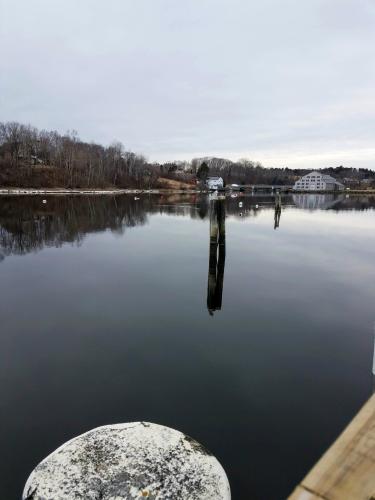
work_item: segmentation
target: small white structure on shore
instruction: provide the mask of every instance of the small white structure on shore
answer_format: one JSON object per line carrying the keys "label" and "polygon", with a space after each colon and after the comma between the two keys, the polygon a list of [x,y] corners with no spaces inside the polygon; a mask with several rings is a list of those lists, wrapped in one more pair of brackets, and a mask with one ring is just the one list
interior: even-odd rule
{"label": "small white structure on shore", "polygon": [[344,189],[344,185],[339,182],[330,175],[324,174],[314,171],[300,178],[294,185],[294,190],[301,191],[335,191]]}
{"label": "small white structure on shore", "polygon": [[208,188],[209,189],[214,190],[223,189],[224,185],[224,181],[223,181],[222,177],[217,176],[213,176],[207,178],[206,184]]}
{"label": "small white structure on shore", "polygon": [[174,499],[183,500],[231,500],[229,483],[224,470],[216,458],[197,442],[180,432],[170,428],[143,421],[99,427],[68,441],[42,461],[34,470],[28,479],[24,488],[22,499],[44,500],[49,499],[63,500],[82,499],[125,500],[147,498],[154,500]]}

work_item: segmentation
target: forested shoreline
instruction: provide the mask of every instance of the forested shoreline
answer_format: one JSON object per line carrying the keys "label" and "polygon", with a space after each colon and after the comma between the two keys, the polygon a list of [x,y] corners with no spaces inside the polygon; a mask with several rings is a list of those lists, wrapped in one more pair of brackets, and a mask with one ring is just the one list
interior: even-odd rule
{"label": "forested shoreline", "polygon": [[[235,161],[215,157],[195,158],[190,161],[179,161],[163,163],[148,162],[144,155],[127,150],[123,144],[117,141],[107,146],[81,140],[75,130],[61,134],[56,131],[39,130],[35,127],[15,122],[1,122],[0,127],[0,187],[85,189],[106,188],[136,188],[145,189],[165,187],[168,179],[180,182],[184,189],[192,188],[207,175],[220,175],[226,184],[269,184],[292,185],[299,177],[308,173],[310,169],[266,168],[259,163],[246,159]],[[375,187],[375,172],[368,169],[347,168],[339,166],[334,168],[321,168],[322,172],[330,174],[347,186],[352,187],[368,186]]]}

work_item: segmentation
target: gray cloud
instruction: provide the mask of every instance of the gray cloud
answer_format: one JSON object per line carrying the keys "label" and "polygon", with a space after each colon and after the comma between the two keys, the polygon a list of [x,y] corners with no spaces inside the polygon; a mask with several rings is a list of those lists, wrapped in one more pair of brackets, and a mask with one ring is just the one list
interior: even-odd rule
{"label": "gray cloud", "polygon": [[375,0],[313,0],[306,2],[295,0],[189,0],[183,3],[172,0],[53,0],[30,0],[26,1],[1,0],[0,119],[28,122],[42,128],[64,130],[76,128],[83,139],[106,143],[115,139],[155,160],[163,160],[213,154],[235,158],[247,156],[270,166],[300,166],[315,167],[340,164],[375,168]]}

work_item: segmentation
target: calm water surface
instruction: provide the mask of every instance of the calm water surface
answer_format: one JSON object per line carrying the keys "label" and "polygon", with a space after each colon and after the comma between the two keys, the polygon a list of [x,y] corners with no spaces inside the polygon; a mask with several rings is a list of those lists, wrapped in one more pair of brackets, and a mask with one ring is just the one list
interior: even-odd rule
{"label": "calm water surface", "polygon": [[[135,201],[132,196],[89,198],[49,197],[44,205],[40,197],[0,198],[0,311],[1,325],[0,376],[1,489],[4,500],[18,499],[28,475],[39,461],[65,441],[98,425],[141,420],[172,426],[196,438],[218,457],[230,478],[233,499],[284,499],[371,394],[375,311],[375,199],[321,196],[283,197],[281,214],[275,213],[275,199],[266,196],[229,198],[224,203],[197,196],[165,197],[150,195]],[[210,210],[224,209],[226,237],[217,253],[209,246]]]}

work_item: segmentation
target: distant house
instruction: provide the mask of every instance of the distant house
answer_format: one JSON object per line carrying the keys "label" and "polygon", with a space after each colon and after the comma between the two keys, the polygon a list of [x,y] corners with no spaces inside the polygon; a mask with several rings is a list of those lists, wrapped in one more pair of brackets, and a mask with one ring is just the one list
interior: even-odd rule
{"label": "distant house", "polygon": [[333,177],[329,175],[316,172],[312,172],[300,178],[294,185],[294,189],[298,191],[331,191],[342,190],[344,189],[344,185],[337,181]]}
{"label": "distant house", "polygon": [[222,178],[217,176],[212,176],[214,177],[208,177],[206,183],[208,189],[213,190],[223,189],[224,185],[224,182]]}
{"label": "distant house", "polygon": [[39,164],[39,165],[43,164],[43,160],[42,160],[36,156],[35,155],[31,155],[31,161],[33,165],[35,165]]}

